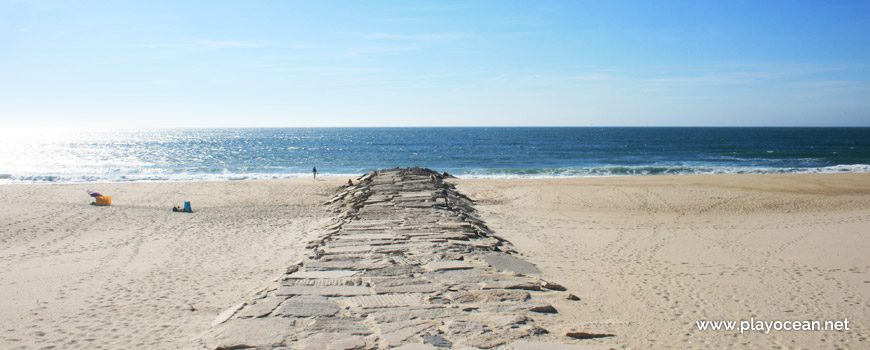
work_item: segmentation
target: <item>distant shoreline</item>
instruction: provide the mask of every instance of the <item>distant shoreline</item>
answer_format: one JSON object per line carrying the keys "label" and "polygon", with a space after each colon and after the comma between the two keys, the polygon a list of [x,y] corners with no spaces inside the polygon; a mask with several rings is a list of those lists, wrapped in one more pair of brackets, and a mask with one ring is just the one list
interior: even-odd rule
{"label": "distant shoreline", "polygon": [[[783,173],[725,173],[703,174],[661,174],[639,175],[609,175],[587,176],[552,176],[548,177],[542,176],[538,177],[508,176],[477,176],[453,175],[457,180],[494,180],[516,181],[539,180],[543,181],[556,180],[589,179],[631,178],[710,177],[708,176],[718,177],[737,176],[741,177],[752,176],[821,176],[859,174],[870,174],[870,171],[845,171],[843,172],[805,172]],[[350,179],[355,180],[364,174],[318,174],[317,179],[312,178],[311,175],[295,177],[261,178],[229,179],[154,180],[123,181],[65,182],[0,182],[0,186],[31,185],[110,185],[141,184],[206,183],[264,181],[303,181],[307,179],[312,181],[325,180]]]}
{"label": "distant shoreline", "polygon": [[[870,164],[854,164],[814,169],[722,169],[718,171],[708,172],[682,173],[608,173],[606,168],[589,170],[596,174],[558,175],[536,174],[528,174],[538,169],[528,169],[526,174],[491,173],[475,174],[450,174],[462,179],[539,179],[543,180],[550,179],[593,178],[624,177],[716,175],[764,175],[787,174],[847,174],[870,173]],[[221,175],[225,177],[214,177],[165,179],[136,179],[80,181],[22,181],[8,180],[14,175],[8,174],[0,174],[0,185],[35,184],[39,185],[62,184],[113,184],[136,183],[214,182],[227,181],[251,181],[312,178],[312,174],[291,174],[285,175],[263,174],[243,174]],[[366,172],[353,174],[339,174],[319,173],[317,178],[357,178]],[[46,175],[42,177],[54,178],[60,176]]]}

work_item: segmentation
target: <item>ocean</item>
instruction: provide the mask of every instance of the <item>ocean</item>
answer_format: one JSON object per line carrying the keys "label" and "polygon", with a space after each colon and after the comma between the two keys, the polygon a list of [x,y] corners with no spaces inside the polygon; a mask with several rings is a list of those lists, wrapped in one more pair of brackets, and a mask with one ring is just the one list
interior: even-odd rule
{"label": "ocean", "polygon": [[382,168],[420,166],[466,178],[531,178],[683,174],[870,172],[870,128],[778,128],[536,127],[452,128],[271,128],[117,130],[0,130],[0,184],[162,181],[203,181],[308,177],[315,165],[322,175],[351,176]]}

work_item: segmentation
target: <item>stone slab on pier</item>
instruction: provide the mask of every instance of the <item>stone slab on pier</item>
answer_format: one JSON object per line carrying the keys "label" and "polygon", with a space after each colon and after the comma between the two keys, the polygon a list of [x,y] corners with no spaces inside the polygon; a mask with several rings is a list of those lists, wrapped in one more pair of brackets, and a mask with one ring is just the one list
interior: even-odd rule
{"label": "stone slab on pier", "polygon": [[545,349],[582,348],[574,342],[557,334],[550,334],[537,320],[547,317],[552,324],[559,311],[550,303],[556,299],[565,300],[568,295],[560,285],[541,280],[537,268],[520,257],[506,241],[497,237],[474,212],[473,202],[444,181],[444,176],[428,169],[398,168],[368,173],[361,177],[356,185],[343,189],[327,203],[335,215],[333,222],[325,226],[322,237],[309,245],[309,256],[293,266],[270,287],[247,301],[224,312],[201,338],[201,346],[211,349],[431,349],[464,348]]}

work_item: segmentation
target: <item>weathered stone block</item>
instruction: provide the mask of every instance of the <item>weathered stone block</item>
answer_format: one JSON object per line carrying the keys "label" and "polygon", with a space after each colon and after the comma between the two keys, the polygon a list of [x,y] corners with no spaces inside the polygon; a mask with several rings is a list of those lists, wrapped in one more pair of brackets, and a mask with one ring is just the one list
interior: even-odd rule
{"label": "weathered stone block", "polygon": [[394,347],[399,345],[409,338],[433,326],[431,323],[424,321],[411,321],[409,326],[398,329],[381,335],[381,345],[387,347]]}
{"label": "weathered stone block", "polygon": [[380,269],[371,271],[367,273],[367,276],[378,277],[401,276],[411,276],[415,274],[423,271],[419,266],[413,265],[393,265]]}
{"label": "weathered stone block", "polygon": [[463,269],[470,269],[478,267],[474,265],[464,261],[438,261],[436,262],[431,262],[426,265],[425,264],[425,268],[430,271],[460,270]]}
{"label": "weathered stone block", "polygon": [[[394,239],[385,240],[383,239],[375,240],[357,241],[351,240],[329,241],[329,247],[337,247],[358,246],[362,243],[370,246],[381,245],[394,244],[398,241],[403,241],[407,238],[401,236]],[[342,254],[342,258],[349,254]]]}
{"label": "weathered stone block", "polygon": [[432,283],[428,284],[406,285],[399,286],[389,287],[378,287],[372,288],[376,294],[409,293],[432,293],[445,290],[445,286]]}
{"label": "weathered stone block", "polygon": [[434,350],[438,349],[434,346],[430,344],[420,343],[408,343],[410,344],[405,344],[398,347],[393,348],[393,350]]}
{"label": "weathered stone block", "polygon": [[365,233],[361,234],[351,234],[337,235],[330,238],[338,240],[365,240],[388,239],[394,239],[399,237],[393,234],[389,233]]}
{"label": "weathered stone block", "polygon": [[350,350],[363,348],[366,346],[366,342],[364,338],[359,336],[353,336],[348,334],[336,333],[329,333],[327,334],[319,334],[312,336],[300,341],[298,347],[299,350]]}
{"label": "weathered stone block", "polygon": [[213,349],[271,348],[284,345],[293,333],[295,323],[294,319],[276,318],[249,318],[247,319],[234,319],[212,329],[205,334],[202,339],[203,344]]}
{"label": "weathered stone block", "polygon": [[347,285],[352,286],[362,284],[361,279],[357,278],[339,278],[335,279],[325,278],[319,279],[288,279],[283,281],[281,285],[290,286],[334,286]]}
{"label": "weathered stone block", "polygon": [[248,305],[236,314],[240,318],[253,317],[262,317],[269,314],[283,302],[288,298],[286,297],[268,297],[256,301],[256,303],[252,305]]}
{"label": "weathered stone block", "polygon": [[483,256],[484,260],[493,267],[501,271],[509,271],[526,275],[530,275],[541,274],[540,270],[535,266],[528,262],[512,256],[504,254],[487,254]]}
{"label": "weathered stone block", "polygon": [[481,289],[517,289],[524,290],[541,291],[542,289],[541,285],[535,281],[502,280],[492,280],[494,281],[482,282],[481,285]]}
{"label": "weathered stone block", "polygon": [[273,312],[274,315],[279,316],[309,317],[314,316],[332,316],[338,313],[339,309],[336,304],[321,296],[294,296],[289,299]]}
{"label": "weathered stone block", "polygon": [[452,347],[453,343],[449,340],[441,335],[435,334],[431,334],[427,333],[420,336],[421,339],[423,340],[425,344],[429,344],[436,347],[441,348],[448,348]]}
{"label": "weathered stone block", "polygon": [[352,297],[339,299],[338,302],[344,305],[354,308],[366,309],[371,308],[379,308],[403,306],[419,306],[425,304],[423,294],[415,293],[409,293],[407,294],[390,294]]}
{"label": "weathered stone block", "polygon": [[280,296],[307,295],[334,296],[352,296],[367,295],[371,294],[371,289],[367,287],[357,286],[349,286],[344,285],[340,286],[283,286],[278,289],[276,294]]}
{"label": "weathered stone block", "polygon": [[211,325],[214,326],[222,323],[226,321],[232,317],[239,309],[240,309],[247,304],[243,302],[235,305],[224,311],[219,314],[213,321]]}
{"label": "weathered stone block", "polygon": [[439,321],[455,319],[468,313],[459,308],[453,307],[436,307],[423,309],[416,307],[395,307],[393,308],[378,309],[370,311],[368,318],[377,324],[390,323],[394,323],[402,321],[418,319],[425,320],[432,320]]}
{"label": "weathered stone block", "polygon": [[[334,333],[340,333],[345,334],[366,336],[374,333],[374,331],[368,328],[364,322],[365,318],[348,318],[327,317],[323,318],[316,318],[309,320],[305,320],[306,324],[300,333],[309,335],[313,334]],[[300,326],[297,323],[297,328]]]}
{"label": "weathered stone block", "polygon": [[358,270],[370,270],[383,268],[391,265],[386,261],[379,261],[365,260],[349,259],[348,261],[340,260],[322,261],[318,260],[307,262],[305,264],[305,268],[310,271],[315,270],[347,270],[351,269]]}
{"label": "weathered stone block", "polygon": [[530,301],[528,302],[513,304],[507,303],[499,305],[487,305],[482,309],[492,312],[511,312],[528,311],[540,313],[557,313],[557,310],[551,305],[547,303]]}
{"label": "weathered stone block", "polygon": [[361,271],[351,270],[330,270],[328,271],[298,271],[287,276],[287,278],[294,279],[333,279],[337,278],[350,277],[356,275]]}
{"label": "weathered stone block", "polygon": [[337,247],[327,247],[325,251],[328,254],[357,253],[372,251],[372,245],[366,245],[362,244],[360,245],[356,245]]}

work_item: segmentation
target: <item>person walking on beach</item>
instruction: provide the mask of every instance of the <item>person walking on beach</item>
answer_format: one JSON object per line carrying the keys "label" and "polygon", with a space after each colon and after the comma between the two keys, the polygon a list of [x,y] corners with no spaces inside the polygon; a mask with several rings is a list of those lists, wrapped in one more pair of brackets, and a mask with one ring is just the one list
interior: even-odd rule
{"label": "person walking on beach", "polygon": [[314,178],[315,180],[318,172],[316,166],[315,166],[312,171]]}

